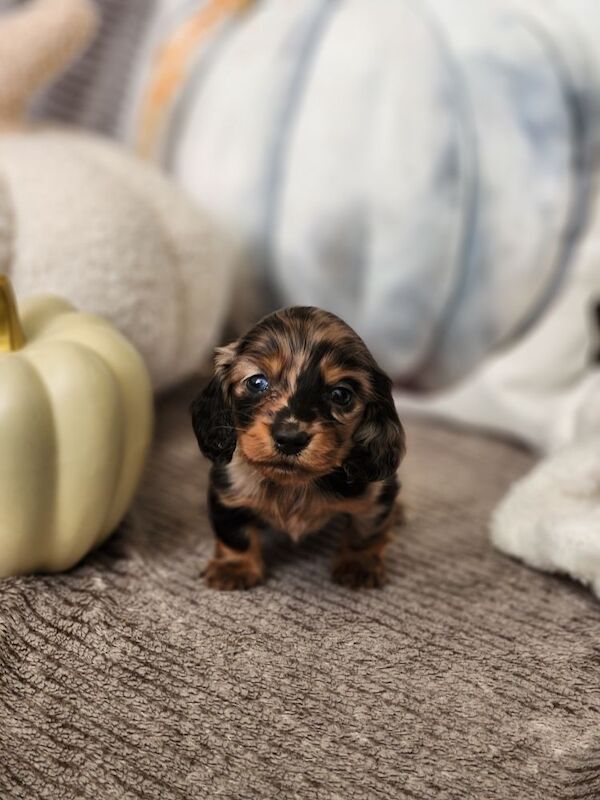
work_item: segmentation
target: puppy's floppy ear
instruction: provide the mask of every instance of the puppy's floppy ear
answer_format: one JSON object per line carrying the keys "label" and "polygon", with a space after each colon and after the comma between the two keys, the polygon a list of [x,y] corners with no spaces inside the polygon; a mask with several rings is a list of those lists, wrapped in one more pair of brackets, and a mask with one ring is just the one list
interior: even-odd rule
{"label": "puppy's floppy ear", "polygon": [[343,467],[349,480],[364,479],[370,482],[386,479],[395,473],[405,453],[405,434],[397,414],[391,393],[392,385],[391,380],[380,369],[375,369],[372,374],[374,397],[367,405],[361,422],[354,434],[354,445]]}
{"label": "puppy's floppy ear", "polygon": [[231,346],[220,348],[216,351],[215,362],[215,375],[200,394],[194,399],[190,407],[193,428],[201,451],[208,458],[214,462],[224,464],[230,462],[236,447],[237,439],[232,408],[224,381],[235,349]]}

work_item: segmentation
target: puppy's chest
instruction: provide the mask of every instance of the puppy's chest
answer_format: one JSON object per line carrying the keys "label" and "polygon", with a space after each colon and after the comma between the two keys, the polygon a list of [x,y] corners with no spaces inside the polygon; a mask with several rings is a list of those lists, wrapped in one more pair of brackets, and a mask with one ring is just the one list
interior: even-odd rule
{"label": "puppy's chest", "polygon": [[312,486],[285,486],[275,487],[271,484],[253,479],[244,474],[233,471],[231,485],[221,496],[221,500],[226,506],[249,508],[270,526],[286,533],[296,541],[304,535],[322,528],[340,511],[335,502],[325,497],[319,490]]}

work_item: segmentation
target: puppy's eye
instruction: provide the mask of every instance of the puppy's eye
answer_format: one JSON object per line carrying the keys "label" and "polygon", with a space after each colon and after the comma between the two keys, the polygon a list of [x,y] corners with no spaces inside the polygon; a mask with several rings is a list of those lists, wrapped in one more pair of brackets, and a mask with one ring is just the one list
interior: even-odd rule
{"label": "puppy's eye", "polygon": [[266,376],[262,374],[257,374],[250,377],[246,380],[246,385],[248,389],[252,393],[257,394],[264,393],[269,387],[269,382]]}
{"label": "puppy's eye", "polygon": [[348,406],[352,400],[353,394],[351,390],[344,386],[337,386],[332,389],[329,394],[331,402],[340,407]]}

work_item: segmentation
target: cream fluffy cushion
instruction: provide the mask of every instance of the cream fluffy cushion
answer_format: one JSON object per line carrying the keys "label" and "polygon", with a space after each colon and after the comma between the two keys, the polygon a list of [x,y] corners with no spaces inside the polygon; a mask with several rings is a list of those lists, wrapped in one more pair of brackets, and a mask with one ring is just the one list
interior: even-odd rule
{"label": "cream fluffy cushion", "polygon": [[186,376],[203,362],[213,345],[225,313],[230,286],[232,250],[212,221],[154,168],[99,137],[55,129],[8,130],[0,135],[0,270],[11,274],[18,296],[50,291],[65,297],[81,309],[99,314],[111,320],[139,348],[150,370],[155,389],[162,389]]}
{"label": "cream fluffy cushion", "polygon": [[537,569],[567,574],[591,588],[600,598],[600,435],[597,435],[548,457],[528,475],[515,484],[495,511],[491,524],[492,540],[497,548]]}

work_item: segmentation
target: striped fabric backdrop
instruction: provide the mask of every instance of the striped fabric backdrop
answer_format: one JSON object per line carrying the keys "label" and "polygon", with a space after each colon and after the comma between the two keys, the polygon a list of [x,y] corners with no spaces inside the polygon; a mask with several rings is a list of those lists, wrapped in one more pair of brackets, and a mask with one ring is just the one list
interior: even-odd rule
{"label": "striped fabric backdrop", "polygon": [[121,118],[126,111],[124,104],[127,98],[130,77],[133,73],[152,19],[157,9],[156,0],[97,0],[101,16],[101,24],[97,37],[85,55],[68,71],[66,75],[40,97],[34,108],[35,116],[67,123],[76,124],[111,135],[118,135]]}

